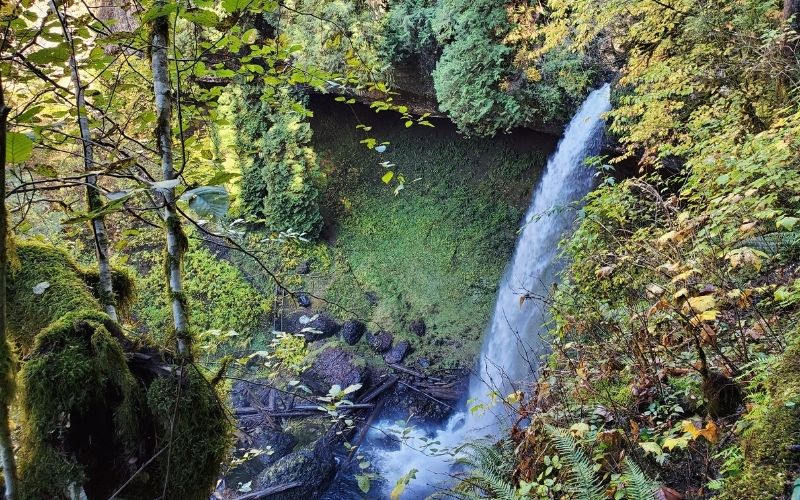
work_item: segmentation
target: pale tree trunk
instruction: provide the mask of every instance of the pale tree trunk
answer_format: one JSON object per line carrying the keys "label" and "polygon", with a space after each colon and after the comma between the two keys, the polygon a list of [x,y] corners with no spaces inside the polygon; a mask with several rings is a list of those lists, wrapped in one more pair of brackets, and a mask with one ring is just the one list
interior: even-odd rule
{"label": "pale tree trunk", "polygon": [[15,376],[13,354],[7,339],[6,304],[6,281],[8,269],[8,223],[5,199],[6,195],[6,133],[7,119],[10,109],[5,105],[2,83],[0,80],[0,186],[2,190],[2,211],[0,215],[0,358],[0,423],[0,464],[2,465],[5,488],[5,499],[14,500],[17,496],[17,483],[16,468],[13,445],[11,438],[9,416],[9,408],[13,397]]}
{"label": "pale tree trunk", "polygon": [[[87,173],[86,180],[86,197],[88,209],[91,212],[101,209],[103,204],[97,186],[97,175],[89,172],[95,171],[94,151],[85,103],[85,90],[82,86],[76,58],[74,42],[67,23],[66,13],[60,13],[54,0],[50,0],[52,10],[58,16],[64,36],[71,49],[69,63],[76,101],[77,114],[83,151],[84,168]],[[119,321],[115,304],[115,299],[112,280],[112,272],[109,260],[109,244],[104,217],[95,217],[91,222],[99,274],[99,287],[101,303],[106,313],[115,321]]]}
{"label": "pale tree trunk", "polygon": [[[186,241],[176,207],[175,187],[159,189],[164,206],[163,215],[166,232],[167,257],[166,270],[176,339],[177,355],[188,359],[190,352],[188,322],[185,299],[182,282],[182,260],[186,245]],[[163,181],[171,181],[178,178],[178,174],[174,169],[171,126],[171,91],[167,53],[169,38],[169,26],[167,17],[159,17],[152,23],[151,54],[151,62],[157,121],[156,136],[161,159]]]}

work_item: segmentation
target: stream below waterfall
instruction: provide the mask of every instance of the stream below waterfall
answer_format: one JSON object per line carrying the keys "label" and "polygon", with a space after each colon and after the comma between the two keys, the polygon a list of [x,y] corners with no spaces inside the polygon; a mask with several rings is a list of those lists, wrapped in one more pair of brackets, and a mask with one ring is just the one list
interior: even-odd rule
{"label": "stream below waterfall", "polygon": [[603,133],[603,116],[610,108],[610,87],[606,84],[590,94],[569,123],[534,192],[516,242],[515,250],[500,284],[492,318],[486,329],[482,349],[469,383],[468,395],[446,423],[440,428],[412,428],[404,433],[396,423],[388,420],[379,421],[369,433],[362,449],[385,481],[386,489],[378,497],[388,496],[388,492],[400,478],[413,469],[417,471],[403,498],[422,498],[437,489],[452,483],[453,450],[467,441],[496,436],[507,426],[509,416],[500,404],[490,407],[491,394],[504,396],[523,386],[535,376],[538,360],[544,349],[541,338],[548,315],[540,299],[549,295],[561,265],[558,258],[558,243],[574,223],[578,203],[594,187],[595,175],[583,160],[600,152]]}

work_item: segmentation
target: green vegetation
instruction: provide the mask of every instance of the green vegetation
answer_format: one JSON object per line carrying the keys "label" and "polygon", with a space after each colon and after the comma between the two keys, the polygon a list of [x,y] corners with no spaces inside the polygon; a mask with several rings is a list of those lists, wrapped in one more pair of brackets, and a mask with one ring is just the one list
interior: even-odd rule
{"label": "green vegetation", "polygon": [[[214,473],[227,452],[228,444],[226,416],[216,393],[199,373],[192,376],[180,393],[166,379],[145,377],[129,368],[121,343],[126,344],[121,328],[104,313],[83,279],[83,274],[63,251],[45,244],[20,242],[15,249],[20,263],[11,276],[8,289],[10,337],[26,360],[19,374],[21,419],[20,446],[21,498],[60,497],[80,484],[90,495],[107,496],[147,458],[144,445],[155,438],[158,443],[168,442],[173,428],[182,439],[175,439],[172,451],[186,466],[183,471],[172,470],[166,483],[174,498],[196,498],[208,492],[214,480]],[[129,487],[148,497],[161,491],[167,476],[163,472],[156,481],[144,476]],[[182,394],[183,418],[172,423],[176,394]],[[168,457],[161,453],[152,468],[165,471]],[[152,435],[151,419],[160,424],[156,437]],[[97,443],[104,443],[104,448],[97,452]]]}
{"label": "green vegetation", "polygon": [[303,106],[295,102],[288,94],[284,97],[287,101],[281,109],[270,109],[260,98],[257,91],[248,88],[250,94],[239,105],[240,111],[253,104],[255,112],[246,114],[241,112],[237,120],[240,134],[239,145],[239,158],[245,158],[242,168],[242,206],[246,216],[262,221],[271,231],[302,233],[306,238],[315,239],[323,226],[318,204],[319,189],[323,178],[319,170],[315,153],[309,145],[312,134],[311,129],[301,113],[294,108]]}
{"label": "green vegetation", "polygon": [[[335,216],[332,278],[328,284],[317,284],[327,299],[370,321],[375,329],[386,329],[410,340],[417,356],[443,362],[439,366],[470,366],[489,317],[499,279],[509,255],[530,192],[544,164],[546,145],[523,145],[517,136],[499,136],[494,139],[465,139],[454,133],[452,127],[441,121],[433,130],[422,127],[405,128],[401,122],[375,120],[361,108],[355,108],[377,139],[390,142],[384,154],[360,147],[357,125],[347,114],[332,114],[322,103],[314,118],[315,146],[330,183],[324,206],[327,213]],[[397,194],[379,180],[387,170],[380,162],[394,163],[393,169],[406,178],[406,187]],[[408,332],[409,323],[421,317],[427,322],[427,334],[421,338]],[[366,295],[370,291],[378,300],[373,307]]]}
{"label": "green vegetation", "polygon": [[[231,345],[243,347],[259,335],[269,333],[264,326],[270,309],[270,296],[258,292],[245,278],[240,270],[205,247],[193,237],[184,258],[184,268],[187,278],[184,283],[187,304],[191,310],[191,322],[193,334],[213,353],[218,346],[215,339],[232,340]],[[161,345],[170,345],[169,331],[170,317],[167,294],[163,289],[163,255],[147,250],[147,243],[131,248],[135,255],[135,263],[143,272],[138,284],[139,292],[133,308],[141,331]],[[231,331],[236,332],[235,336],[221,338],[219,334],[226,335]]]}

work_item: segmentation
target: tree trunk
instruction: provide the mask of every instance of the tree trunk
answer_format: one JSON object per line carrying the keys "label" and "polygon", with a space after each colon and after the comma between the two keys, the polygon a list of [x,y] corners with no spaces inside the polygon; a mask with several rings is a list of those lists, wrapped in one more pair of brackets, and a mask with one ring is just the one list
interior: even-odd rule
{"label": "tree trunk", "polygon": [[[65,39],[71,47],[69,62],[76,101],[78,121],[83,150],[84,169],[87,173],[95,171],[94,154],[85,102],[85,90],[82,85],[75,55],[75,48],[71,32],[68,28],[66,14],[60,13],[54,0],[50,0],[51,8],[59,19]],[[104,217],[96,217],[90,222],[93,232],[99,275],[99,287],[101,304],[108,315],[115,321],[119,321],[116,308],[116,302],[113,289],[111,268],[109,260],[109,245]],[[103,204],[97,186],[97,174],[88,174],[86,178],[86,199],[89,213],[101,209]]]}
{"label": "tree trunk", "polygon": [[[166,270],[176,339],[177,355],[186,358],[190,356],[188,321],[182,283],[181,267],[183,254],[186,248],[186,240],[176,208],[175,187],[159,189],[163,204],[163,218],[165,222],[167,253]],[[171,129],[171,91],[167,53],[169,37],[168,17],[162,16],[152,22],[151,55],[151,63],[157,120],[156,135],[164,182],[179,178],[174,168]]]}
{"label": "tree trunk", "polygon": [[10,110],[5,103],[2,85],[0,80],[0,185],[2,189],[2,213],[0,213],[0,460],[3,470],[5,489],[5,499],[14,500],[17,495],[17,482],[15,458],[11,437],[9,419],[9,407],[13,396],[15,379],[13,354],[6,337],[7,328],[6,319],[6,280],[8,269],[8,250],[7,246],[8,230],[7,212],[5,203],[6,191],[6,132],[7,118]]}

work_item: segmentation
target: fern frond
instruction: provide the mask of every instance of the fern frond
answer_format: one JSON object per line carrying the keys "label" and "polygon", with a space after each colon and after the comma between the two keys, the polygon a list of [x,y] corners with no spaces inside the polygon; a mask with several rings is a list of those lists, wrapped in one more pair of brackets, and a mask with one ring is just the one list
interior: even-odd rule
{"label": "fern frond", "polygon": [[625,492],[627,500],[653,500],[659,487],[658,483],[647,476],[635,462],[626,456],[623,463],[623,479],[625,482]]}
{"label": "fern frond", "polygon": [[559,457],[566,468],[568,479],[566,486],[568,491],[574,495],[577,500],[603,500],[605,496],[593,469],[592,463],[568,430],[546,425],[545,429],[559,454]]}
{"label": "fern frond", "polygon": [[505,500],[516,500],[515,488],[511,480],[515,466],[513,448],[508,442],[504,441],[495,446],[483,443],[470,443],[465,448],[466,454],[458,459],[457,463],[467,465],[470,469],[467,475],[456,488],[457,496],[464,499],[481,498],[495,498]]}

